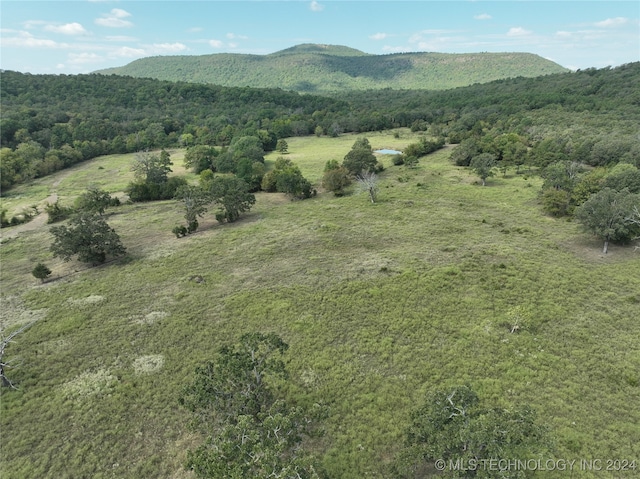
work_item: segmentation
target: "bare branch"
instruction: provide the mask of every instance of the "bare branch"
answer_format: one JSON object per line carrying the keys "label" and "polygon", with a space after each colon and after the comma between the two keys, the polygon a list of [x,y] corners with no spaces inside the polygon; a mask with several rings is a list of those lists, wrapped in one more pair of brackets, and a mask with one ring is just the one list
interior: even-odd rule
{"label": "bare branch", "polygon": [[377,198],[378,189],[377,182],[378,184],[378,179],[377,175],[373,172],[367,172],[365,171],[355,177],[362,191],[366,191],[369,195],[371,202],[374,204]]}
{"label": "bare branch", "polygon": [[5,336],[5,331],[4,326],[0,324],[0,379],[2,387],[10,387],[14,389],[17,389],[7,377],[5,373],[5,368],[11,368],[11,361],[5,361],[4,357],[7,346],[12,342],[15,337],[33,325],[36,322],[34,321],[24,325],[18,329]]}

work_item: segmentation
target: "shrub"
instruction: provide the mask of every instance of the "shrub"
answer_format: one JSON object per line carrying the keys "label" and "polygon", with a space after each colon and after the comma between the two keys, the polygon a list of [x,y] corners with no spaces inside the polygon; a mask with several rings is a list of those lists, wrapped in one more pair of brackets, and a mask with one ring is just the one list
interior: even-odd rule
{"label": "shrub", "polygon": [[175,195],[178,188],[187,184],[186,178],[181,177],[171,177],[164,183],[152,183],[148,182],[136,183],[130,183],[126,190],[132,202],[140,202],[162,200],[172,199]]}
{"label": "shrub", "polygon": [[343,167],[338,167],[340,168],[326,170],[323,177],[322,184],[323,188],[334,193],[335,196],[342,196],[344,193],[344,189],[350,185],[351,181],[348,170]]}
{"label": "shrub", "polygon": [[566,191],[553,188],[549,188],[542,191],[542,206],[544,211],[552,216],[559,217],[569,214],[570,208],[570,193]]}
{"label": "shrub", "polygon": [[405,163],[405,159],[404,155],[400,154],[398,154],[392,156],[392,161],[395,166],[399,166],[404,164]]}
{"label": "shrub", "polygon": [[187,229],[185,226],[179,225],[181,226],[175,226],[171,231],[175,234],[176,238],[179,238],[187,235],[188,233]]}
{"label": "shrub", "polygon": [[47,223],[50,224],[62,221],[68,218],[72,214],[74,210],[69,207],[64,207],[60,205],[58,200],[52,204],[48,203],[45,207],[45,211],[48,215]]}
{"label": "shrub", "polygon": [[52,272],[46,265],[42,263],[38,263],[32,270],[32,274],[35,278],[40,279],[40,280],[43,284],[45,280]]}

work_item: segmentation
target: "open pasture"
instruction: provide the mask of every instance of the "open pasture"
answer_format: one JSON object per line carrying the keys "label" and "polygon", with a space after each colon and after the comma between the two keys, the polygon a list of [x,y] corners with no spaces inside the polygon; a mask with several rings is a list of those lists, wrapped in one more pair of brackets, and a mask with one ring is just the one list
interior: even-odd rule
{"label": "open pasture", "polygon": [[[187,449],[199,441],[187,428],[189,414],[176,403],[180,390],[191,378],[195,367],[212,356],[218,348],[251,331],[276,332],[290,345],[287,357],[291,380],[284,393],[291,401],[306,405],[320,402],[330,406],[324,435],[314,449],[331,478],[383,478],[400,447],[410,412],[429,391],[469,382],[484,401],[505,408],[529,403],[555,438],[555,458],[640,459],[640,346],[640,255],[630,246],[613,246],[607,256],[600,254],[600,243],[581,232],[577,224],[544,216],[536,199],[542,180],[521,175],[491,177],[484,188],[468,170],[452,166],[446,148],[421,159],[416,169],[387,165],[380,177],[379,203],[371,204],[363,193],[338,198],[323,192],[313,199],[292,202],[280,194],[258,193],[255,207],[237,223],[219,226],[209,213],[197,233],[177,240],[170,229],[183,220],[181,206],[172,201],[123,205],[109,210],[109,224],[119,233],[129,257],[94,268],[50,258],[48,225],[26,230],[1,242],[2,319],[11,325],[38,319],[9,349],[10,357],[21,357],[20,367],[11,371],[19,391],[3,390],[0,400],[1,468],[4,478],[46,477],[141,478],[191,477],[182,467]],[[121,192],[130,179],[129,156],[103,157],[18,188],[4,201],[12,207],[42,202],[54,191],[69,203],[92,182],[112,192]],[[355,140],[353,134],[334,138],[288,138],[289,157],[316,186],[327,160],[342,160]],[[402,148],[418,137],[403,129],[398,139],[390,132],[366,135],[374,148]],[[29,272],[41,260],[53,269],[52,278],[42,286]],[[617,477],[613,474],[579,472],[572,477]],[[171,153],[179,172],[181,151]],[[510,332],[516,320],[520,325],[519,333]],[[270,153],[268,165],[281,154]]]}

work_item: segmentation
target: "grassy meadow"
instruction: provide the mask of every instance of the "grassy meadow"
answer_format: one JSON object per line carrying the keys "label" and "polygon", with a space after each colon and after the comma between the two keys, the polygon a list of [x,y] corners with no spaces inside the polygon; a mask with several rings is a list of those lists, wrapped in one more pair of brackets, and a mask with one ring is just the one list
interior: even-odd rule
{"label": "grassy meadow", "polygon": [[[450,165],[448,147],[423,158],[416,169],[394,166],[384,157],[387,168],[380,176],[379,203],[371,204],[364,193],[337,198],[325,191],[310,200],[292,201],[279,194],[258,193],[255,207],[238,222],[221,226],[208,213],[196,234],[176,240],[171,227],[183,222],[181,206],[175,201],[128,204],[110,210],[108,221],[129,251],[127,258],[95,268],[51,258],[49,225],[2,230],[1,258],[2,318],[11,327],[37,319],[7,350],[7,358],[20,358],[19,367],[10,371],[20,390],[3,390],[0,399],[0,467],[2,478],[192,478],[182,467],[188,449],[199,442],[186,426],[189,416],[177,403],[181,388],[191,380],[195,367],[215,354],[219,347],[251,331],[276,332],[290,345],[287,357],[291,380],[283,393],[299,404],[325,403],[330,410],[323,437],[311,445],[331,478],[388,478],[388,466],[401,447],[409,415],[428,392],[468,382],[484,401],[504,408],[530,404],[554,435],[556,459],[640,459],[640,305],[640,255],[630,246],[614,246],[603,256],[600,241],[581,232],[577,224],[544,216],[537,201],[541,179],[524,175],[490,178],[484,188],[468,170]],[[130,179],[130,155],[102,157],[13,190],[2,202],[10,209],[43,202],[54,191],[68,205],[90,182],[120,193]],[[326,160],[343,158],[357,137],[347,134],[337,138],[289,138],[289,155],[309,180],[319,185]],[[397,139],[391,132],[367,134],[372,147],[401,149],[418,138],[405,129]],[[54,271],[43,285],[29,273],[42,260]],[[573,477],[633,477],[628,473],[573,471]],[[176,173],[181,170],[182,151],[172,151]],[[273,152],[266,157],[269,165],[280,155]],[[521,330],[510,333],[516,321]]]}

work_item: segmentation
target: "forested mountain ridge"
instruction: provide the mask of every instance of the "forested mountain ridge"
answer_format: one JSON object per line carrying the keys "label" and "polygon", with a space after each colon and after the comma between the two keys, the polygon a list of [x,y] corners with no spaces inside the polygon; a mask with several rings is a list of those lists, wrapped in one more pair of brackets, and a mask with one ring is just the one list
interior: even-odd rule
{"label": "forested mountain ridge", "polygon": [[380,55],[371,55],[348,47],[304,44],[267,55],[231,54],[227,53],[196,56],[167,56],[142,58],[122,67],[101,70],[95,73],[124,75],[153,78],[164,80],[214,84],[226,86],[245,86],[263,88],[275,87],[302,92],[314,93],[391,88],[398,89],[442,90],[505,78],[522,77],[533,77],[569,71],[555,63],[533,54],[525,53],[479,53],[457,54],[435,53],[407,53]]}

